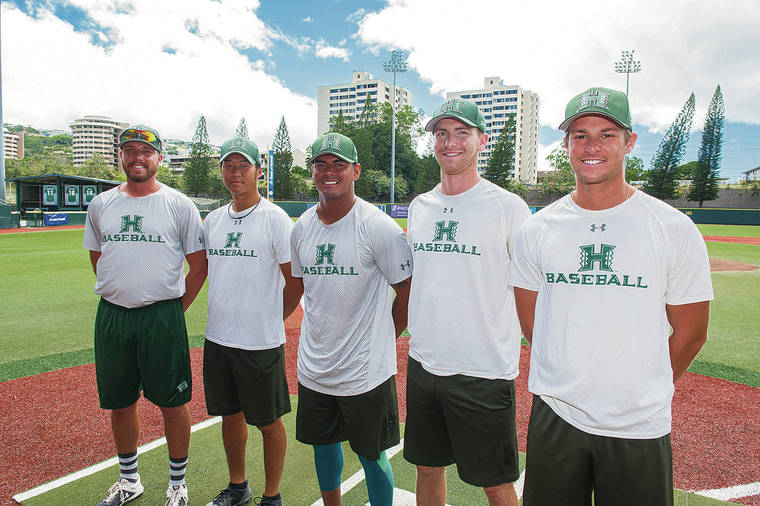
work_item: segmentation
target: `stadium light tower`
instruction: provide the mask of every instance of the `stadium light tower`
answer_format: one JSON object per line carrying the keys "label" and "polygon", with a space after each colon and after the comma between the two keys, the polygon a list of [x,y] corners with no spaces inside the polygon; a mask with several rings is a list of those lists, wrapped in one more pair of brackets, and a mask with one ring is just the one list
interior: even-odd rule
{"label": "stadium light tower", "polygon": [[615,73],[626,73],[626,97],[629,93],[629,84],[630,74],[641,71],[641,66],[640,61],[632,59],[635,51],[635,50],[628,51],[624,49],[621,53],[621,60],[615,63]]}
{"label": "stadium light tower", "polygon": [[395,138],[396,116],[396,73],[406,72],[407,68],[406,55],[404,51],[400,50],[393,50],[390,59],[383,61],[383,67],[384,71],[393,73],[392,125],[392,136],[391,183],[390,196],[391,204],[395,204]]}

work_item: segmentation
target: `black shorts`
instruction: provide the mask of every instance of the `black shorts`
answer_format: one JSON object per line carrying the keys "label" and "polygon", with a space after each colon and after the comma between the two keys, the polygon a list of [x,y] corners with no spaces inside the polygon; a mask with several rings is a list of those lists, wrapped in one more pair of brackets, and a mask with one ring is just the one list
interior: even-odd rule
{"label": "black shorts", "polygon": [[407,371],[407,417],[405,431],[404,458],[417,466],[442,467],[456,462],[459,475],[462,480],[474,486],[488,487],[515,482],[519,476],[519,466],[516,429],[515,392],[514,380],[487,379],[461,375],[439,376],[429,373],[415,360],[409,357]]}
{"label": "black shorts", "polygon": [[100,299],[95,322],[94,342],[96,373],[100,406],[105,409],[117,409],[129,406],[138,400],[141,389],[148,400],[161,407],[178,407],[190,401],[192,382],[188,340],[183,308],[180,299],[161,301],[143,307],[127,308]]}
{"label": "black shorts", "polygon": [[291,411],[291,407],[285,370],[284,346],[263,350],[245,350],[221,345],[206,339],[204,346],[203,373],[207,412],[213,416],[227,416],[242,412],[248,424],[258,426],[270,425],[283,415]]}
{"label": "black shorts", "polygon": [[656,439],[628,439],[593,435],[580,430],[563,420],[538,396],[534,394],[528,432],[526,469],[523,504],[527,506],[553,504],[590,506],[592,490],[594,495],[594,504],[598,506],[618,506],[637,505],[668,506],[673,505],[672,453],[669,434]]}
{"label": "black shorts", "polygon": [[353,451],[365,458],[373,461],[378,459],[382,451],[399,443],[400,435],[395,376],[391,376],[384,383],[365,393],[351,396],[338,396],[323,394],[312,390],[298,383],[298,404],[296,434],[297,441],[312,445],[326,445],[348,440]]}

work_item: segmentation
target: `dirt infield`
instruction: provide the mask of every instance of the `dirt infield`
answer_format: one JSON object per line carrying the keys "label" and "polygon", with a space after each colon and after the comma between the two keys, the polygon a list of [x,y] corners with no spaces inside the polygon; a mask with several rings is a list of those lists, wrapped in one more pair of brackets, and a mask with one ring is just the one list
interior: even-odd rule
{"label": "dirt infield", "polygon": [[710,270],[715,272],[732,271],[751,271],[756,270],[760,267],[754,265],[738,262],[729,261],[720,259],[711,258],[709,259],[710,265]]}
{"label": "dirt infield", "polygon": [[[107,412],[98,408],[94,366],[89,364],[0,383],[0,424],[3,428],[3,443],[0,453],[0,502],[10,504],[12,495],[112,457],[113,449]],[[693,490],[710,489],[760,481],[760,428],[757,423],[760,418],[760,389],[694,374],[687,373],[677,386],[673,404],[673,442],[675,485],[681,489]],[[520,361],[521,373],[517,381],[517,423],[520,450],[524,452],[531,398],[527,388],[529,348],[524,345]],[[286,358],[290,392],[296,392],[297,343],[302,313],[300,309],[286,323]],[[194,390],[190,407],[193,424],[206,418],[201,370],[202,349],[191,349]],[[141,445],[162,436],[160,411],[141,399]],[[397,343],[399,372],[397,379],[401,418],[405,419],[405,379],[408,339],[402,337]],[[743,500],[744,504],[760,504],[756,497]]]}

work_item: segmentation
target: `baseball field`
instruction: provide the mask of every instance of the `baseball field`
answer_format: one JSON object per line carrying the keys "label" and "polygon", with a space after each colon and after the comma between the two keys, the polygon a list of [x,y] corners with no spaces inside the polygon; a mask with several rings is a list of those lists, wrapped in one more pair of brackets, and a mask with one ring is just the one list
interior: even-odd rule
{"label": "baseball field", "polygon": [[[86,251],[82,249],[82,229],[0,233],[0,301],[0,389],[2,440],[0,447],[0,504],[96,504],[118,475],[107,413],[98,407],[93,360],[93,321],[98,299],[93,293],[94,278]],[[715,294],[707,343],[676,388],[673,405],[673,441],[676,504],[693,505],[735,503],[760,505],[760,313],[757,302],[760,291],[760,226],[700,225],[710,254]],[[227,470],[221,442],[221,423],[205,414],[201,366],[206,313],[206,287],[187,313],[193,368],[193,399],[190,404],[194,427],[187,475],[191,504],[205,504],[227,485]],[[168,476],[167,456],[158,409],[141,400],[140,472],[146,492],[134,505],[162,503]],[[294,411],[284,417],[290,440],[281,491],[287,504],[310,505],[320,498],[310,448],[295,441],[295,410],[297,398],[292,398]],[[343,476],[344,504],[357,505],[368,501],[360,464],[348,448]],[[414,504],[414,467],[404,461],[399,448],[391,450],[398,504]],[[529,348],[523,345],[518,389],[518,431],[520,451],[524,452],[530,401],[527,385]],[[258,430],[251,428],[248,449],[248,476],[254,493],[263,491],[262,450]],[[453,467],[448,470],[449,505],[486,504],[482,492],[460,482]],[[298,309],[286,323],[288,376],[291,392],[296,392],[296,352],[302,312]],[[397,342],[399,374],[397,378],[402,422],[405,416],[404,391],[408,336]]]}

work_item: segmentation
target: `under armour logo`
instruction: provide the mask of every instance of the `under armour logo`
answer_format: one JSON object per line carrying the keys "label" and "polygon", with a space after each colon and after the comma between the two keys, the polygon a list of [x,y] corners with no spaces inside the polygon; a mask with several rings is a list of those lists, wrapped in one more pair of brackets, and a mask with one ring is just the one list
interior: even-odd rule
{"label": "under armour logo", "polygon": [[601,231],[601,232],[605,232],[606,230],[606,224],[597,225],[595,224],[591,224],[590,227],[590,231],[593,232],[597,231],[597,229]]}
{"label": "under armour logo", "polygon": [[453,207],[451,208],[444,207],[443,209],[443,213],[452,213],[454,212],[454,208]]}
{"label": "under armour logo", "polygon": [[402,263],[400,264],[402,271],[406,269],[411,267],[410,260],[408,260],[404,263]]}

